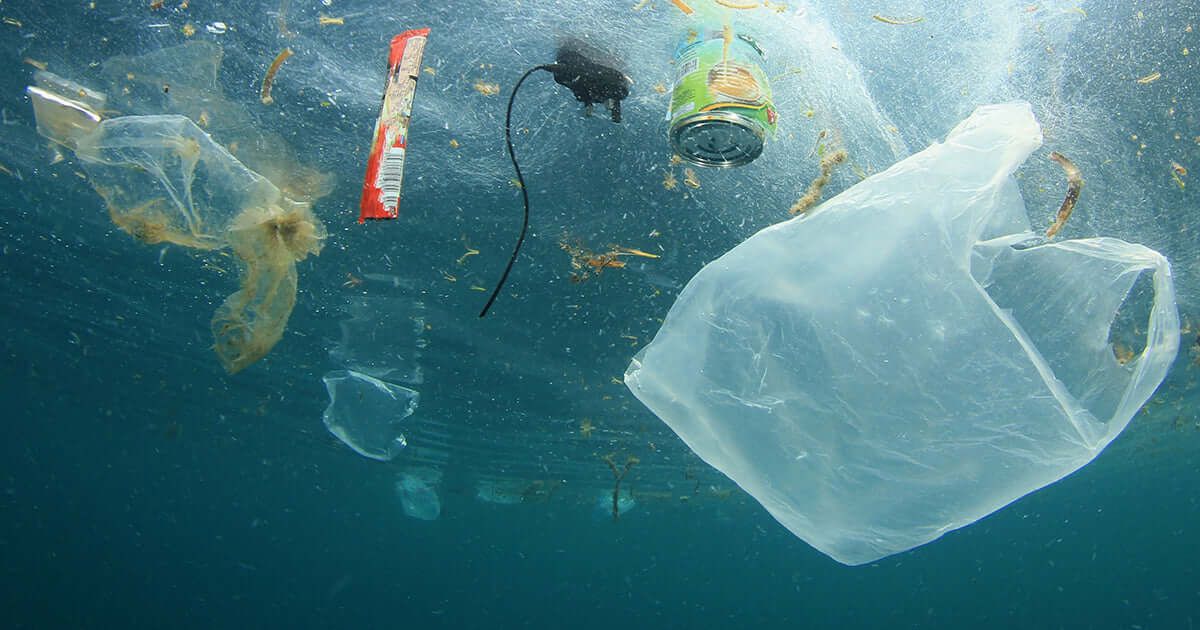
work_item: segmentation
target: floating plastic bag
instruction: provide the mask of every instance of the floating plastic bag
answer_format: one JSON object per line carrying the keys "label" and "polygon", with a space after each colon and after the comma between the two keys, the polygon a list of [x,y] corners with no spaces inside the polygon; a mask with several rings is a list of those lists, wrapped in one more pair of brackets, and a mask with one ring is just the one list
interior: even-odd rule
{"label": "floating plastic bag", "polygon": [[[636,356],[624,376],[629,388],[700,456],[734,480],[797,536],[843,564],[862,564],[930,542],[1080,468],[1117,436],[1162,381],[1179,347],[1179,324],[1169,263],[1155,251],[1108,237],[1036,244],[1012,173],[1041,143],[1041,131],[1027,103],[981,107],[946,139],[840,194],[809,215],[768,227],[702,269],[683,290],[652,343]],[[1144,350],[1122,362],[1115,357],[1109,329],[1139,274],[1152,271],[1154,302],[1149,309]]]}
{"label": "floating plastic bag", "polygon": [[331,433],[355,451],[366,457],[382,461],[390,461],[408,444],[403,432],[403,422],[417,410],[419,393],[409,388],[377,379],[369,375],[350,370],[340,370],[326,374],[323,378],[330,400],[324,414],[324,423]]}
{"label": "floating plastic bag", "polygon": [[408,417],[412,416],[418,406],[420,392],[405,385],[418,386],[423,383],[423,371],[420,361],[426,342],[425,306],[422,301],[406,297],[379,297],[373,293],[400,288],[399,277],[380,274],[363,274],[372,295],[352,297],[344,307],[349,317],[341,322],[342,338],[329,352],[331,360],[346,368],[328,373],[323,377],[331,400],[324,416],[326,426],[332,434],[359,453],[374,460],[391,461],[407,444],[403,431]]}
{"label": "floating plastic bag", "polygon": [[427,468],[417,468],[401,473],[395,484],[395,490],[402,503],[402,509],[407,516],[421,520],[433,521],[439,517],[441,508],[440,498],[437,492],[437,487],[441,480],[441,472]]}

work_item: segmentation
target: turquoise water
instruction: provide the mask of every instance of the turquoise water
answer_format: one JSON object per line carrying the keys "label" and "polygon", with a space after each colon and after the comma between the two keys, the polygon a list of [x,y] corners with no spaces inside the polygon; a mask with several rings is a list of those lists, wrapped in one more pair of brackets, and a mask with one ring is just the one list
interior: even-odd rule
{"label": "turquoise water", "polygon": [[[0,49],[9,72],[0,77],[0,251],[7,439],[3,441],[2,607],[9,627],[633,627],[891,627],[1192,628],[1200,605],[1197,388],[1197,206],[1200,9],[1193,3],[988,4],[794,5],[819,45],[800,55],[785,40],[759,39],[775,57],[776,94],[781,132],[758,163],[738,170],[698,173],[701,189],[683,186],[683,166],[671,166],[661,123],[667,97],[652,88],[670,74],[666,61],[685,23],[673,5],[602,2],[505,6],[290,2],[192,3],[151,9],[144,3],[0,4]],[[1063,237],[1115,236],[1156,248],[1172,260],[1184,327],[1179,358],[1151,403],[1094,463],[964,529],[915,550],[860,567],[841,566],[791,535],[748,495],[698,458],[615,380],[655,332],[678,291],[702,265],[775,220],[817,173],[812,151],[820,128],[835,129],[865,176],[936,140],[980,103],[1026,97],[1045,128],[1047,147],[1072,156],[1084,172],[1085,194]],[[261,360],[230,377],[213,354],[209,319],[238,283],[237,262],[221,253],[139,242],[114,225],[78,158],[38,137],[27,88],[36,65],[109,95],[110,116],[204,111],[213,138],[266,168],[287,156],[330,175],[329,191],[311,205],[330,233],[322,253],[298,263],[298,300],[281,341]],[[582,109],[545,75],[523,87],[513,119],[534,216],[530,237],[492,314],[476,318],[519,229],[520,203],[503,144],[504,107],[511,84],[530,66],[552,60],[556,37],[588,35],[620,57],[635,83],[620,126]],[[356,225],[362,169],[382,90],[383,51],[391,35],[416,25],[433,27],[416,102],[400,220]],[[422,398],[404,428],[407,448],[392,462],[371,461],[345,447],[321,424],[328,397],[321,376],[379,353]],[[611,243],[659,254],[575,284],[561,242],[572,237],[601,252]],[[1060,169],[1038,158],[1021,177],[1034,228],[1044,228],[1062,196]],[[139,74],[161,64],[166,93],[124,93],[114,56],[135,56],[173,51],[139,63]],[[433,521],[407,514],[396,485],[413,475],[427,480],[439,503]],[[216,83],[205,85],[196,60],[171,47],[198,40],[220,46]],[[296,53],[278,69],[272,106],[260,104],[261,80],[284,46]],[[912,29],[871,19],[875,14],[926,18]],[[835,173],[828,196],[859,181],[852,169]],[[619,520],[608,515],[615,478],[634,457],[618,489]],[[498,84],[498,96],[474,88],[479,81]],[[677,189],[663,187],[664,171],[679,176]]]}

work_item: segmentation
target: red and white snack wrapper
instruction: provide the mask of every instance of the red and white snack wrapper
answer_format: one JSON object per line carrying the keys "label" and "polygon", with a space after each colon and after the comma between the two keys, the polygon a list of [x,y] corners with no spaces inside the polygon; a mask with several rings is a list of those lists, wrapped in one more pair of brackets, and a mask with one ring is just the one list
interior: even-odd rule
{"label": "red and white snack wrapper", "polygon": [[388,61],[388,73],[381,112],[375,126],[374,137],[365,174],[360,209],[359,224],[368,219],[393,219],[397,217],[413,98],[418,80],[423,52],[430,28],[405,31],[391,40]]}

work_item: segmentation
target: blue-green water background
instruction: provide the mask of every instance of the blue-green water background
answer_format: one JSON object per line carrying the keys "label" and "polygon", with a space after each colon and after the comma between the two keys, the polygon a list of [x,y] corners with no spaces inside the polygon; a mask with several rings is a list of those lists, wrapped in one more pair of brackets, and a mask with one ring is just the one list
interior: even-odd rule
{"label": "blue-green water background", "polygon": [[[312,28],[317,13],[370,15],[380,7],[294,3],[292,27],[301,32],[295,68],[316,69],[323,53],[363,62],[363,98],[341,108],[321,106],[342,68],[317,73],[312,86],[289,85],[281,69],[275,110],[254,109],[261,74],[276,50],[274,4],[194,2],[154,14],[139,3],[44,7],[5,2],[0,13],[21,23],[2,25],[0,162],[15,175],[0,175],[3,346],[0,553],[2,623],[12,627],[652,627],[882,627],[1193,628],[1200,605],[1199,419],[1189,336],[1167,384],[1120,438],[1087,468],[931,545],[863,567],[840,566],[793,537],[747,496],[700,462],[611,378],[620,375],[634,349],[622,333],[648,340],[681,281],[748,233],[722,207],[702,212],[661,189],[659,170],[635,177],[627,156],[649,141],[583,119],[561,92],[531,96],[524,124],[532,127],[551,111],[543,138],[552,149],[531,158],[531,193],[545,214],[492,321],[473,321],[483,295],[465,284],[489,285],[504,262],[518,206],[499,144],[503,97],[485,103],[485,128],[456,137],[488,138],[495,174],[411,164],[405,191],[409,217],[394,224],[353,227],[361,160],[352,153],[373,124],[381,43],[402,25],[403,5],[362,36]],[[221,76],[228,100],[246,105],[257,124],[285,134],[305,161],[322,163],[337,176],[338,188],[314,207],[332,233],[325,253],[300,265],[300,297],[285,338],[267,358],[236,377],[224,376],[209,348],[208,319],[237,282],[181,249],[143,246],[109,224],[101,203],[70,159],[53,165],[24,98],[33,59],[86,84],[90,61],[179,44],[179,24],[233,23]],[[385,465],[341,448],[321,424],[330,349],[338,343],[346,302],[364,294],[420,298],[428,324],[422,409],[409,437],[414,450],[438,453]],[[1199,167],[1195,62],[1200,42],[1182,26],[1200,26],[1196,5],[1088,5],[1081,59],[1164,58],[1161,102],[1122,101],[1123,91],[1074,83],[1149,140],[1144,150]],[[1122,148],[1125,172],[1144,173],[1146,210],[1130,206],[1127,219],[1080,216],[1070,237],[1102,233],[1143,241],[1168,253],[1177,270],[1183,316],[1193,315],[1198,247],[1181,227],[1197,216],[1195,186],[1181,191],[1133,146]],[[631,273],[571,284],[555,240],[567,228],[601,245],[608,239],[648,249],[652,229],[671,239],[657,279]],[[441,517],[431,522],[406,518],[392,484],[414,460],[443,471]],[[880,96],[913,149],[941,135],[966,112],[906,106],[904,89]],[[602,454],[629,452],[641,458],[622,487],[662,493],[614,521],[596,506],[613,481]],[[478,501],[474,480],[488,476],[554,480],[554,494],[514,506]],[[498,9],[468,22],[520,52],[528,28]],[[493,77],[504,87],[548,52],[532,44]],[[396,273],[405,286],[343,286],[347,274]],[[461,24],[477,6],[428,9],[427,20]],[[474,268],[457,268],[464,234],[482,251]],[[454,133],[430,125],[413,136],[443,148]],[[1153,25],[1124,30],[1139,9]],[[590,437],[577,430],[582,417],[599,427]],[[627,182],[599,192],[594,182]],[[431,46],[430,59],[454,55]]]}

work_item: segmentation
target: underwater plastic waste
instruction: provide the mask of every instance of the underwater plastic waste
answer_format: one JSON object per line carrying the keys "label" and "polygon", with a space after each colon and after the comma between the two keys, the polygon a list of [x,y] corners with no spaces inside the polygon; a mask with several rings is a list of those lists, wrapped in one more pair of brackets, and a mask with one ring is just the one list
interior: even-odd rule
{"label": "underwater plastic waste", "polygon": [[390,461],[408,444],[402,430],[405,419],[414,413],[419,401],[419,393],[406,387],[383,381],[363,373],[347,370],[341,370],[327,373],[323,378],[330,400],[323,417],[325,425],[330,432],[353,450],[366,457],[382,461]]}
{"label": "underwater plastic waste", "polygon": [[412,102],[420,73],[421,60],[430,28],[406,31],[394,37],[389,45],[388,70],[381,112],[375,124],[374,141],[370,150],[360,205],[359,224],[368,219],[396,219],[399,215],[399,205],[412,109]]}
{"label": "underwater plastic waste", "polygon": [[49,72],[39,70],[34,73],[34,85],[26,87],[34,110],[38,134],[71,149],[75,148],[76,139],[94,131],[102,119],[99,112],[104,111],[107,96],[101,93]]}
{"label": "underwater plastic waste", "polygon": [[481,502],[506,505],[518,504],[523,501],[523,496],[530,483],[522,480],[500,480],[482,479],[477,482],[476,489],[476,496]]}
{"label": "underwater plastic waste", "polygon": [[395,485],[395,490],[401,501],[404,512],[407,516],[422,520],[435,520],[440,516],[441,504],[436,488],[441,479],[441,473],[435,470],[423,468],[402,472]]}
{"label": "underwater plastic waste", "polygon": [[632,494],[625,492],[620,493],[614,505],[613,492],[605,490],[595,500],[593,504],[593,519],[597,521],[613,521],[615,517],[623,516],[638,505]]}
{"label": "underwater plastic waste", "polygon": [[168,242],[205,251],[229,246],[242,264],[241,289],[228,297],[214,314],[211,324],[217,355],[228,372],[234,374],[264,356],[281,338],[296,299],[297,279],[295,263],[320,252],[326,235],[324,224],[311,213],[308,204],[286,199],[272,183],[244,166],[190,120],[180,115],[125,116],[101,122],[93,133],[76,138],[76,153],[83,161],[93,187],[105,199],[113,222],[146,244]]}
{"label": "underwater plastic waste", "polygon": [[364,274],[362,286],[373,294],[365,296],[357,295],[350,297],[342,307],[348,317],[340,321],[341,338],[329,351],[330,360],[339,367],[365,374],[392,383],[402,383],[409,386],[420,386],[424,381],[424,371],[421,363],[426,345],[427,319],[426,306],[422,300],[404,296],[394,297],[380,294],[391,289],[393,293],[408,290],[407,286],[393,285],[390,277],[377,274]]}
{"label": "underwater plastic waste", "polygon": [[[1109,237],[1050,242],[1033,233],[1013,173],[1042,142],[1041,130],[1027,103],[981,107],[949,133],[947,139],[854,186],[806,215],[764,229],[702,269],[683,289],[653,341],[634,358],[624,377],[629,389],[706,461],[734,480],[792,532],[842,564],[862,564],[933,541],[1081,468],[1117,436],[1160,384],[1178,350],[1180,328],[1170,267],[1162,254]],[[1145,331],[1144,349],[1119,358],[1112,340],[1121,334],[1118,309],[1145,317],[1129,328]],[[1144,271],[1153,290],[1127,299]]]}
{"label": "underwater plastic waste", "polygon": [[295,303],[298,283],[295,263],[320,252],[327,234],[323,223],[312,214],[308,204],[289,199],[269,180],[249,169],[186,116],[174,115],[125,116],[102,121],[96,109],[104,105],[106,96],[46,72],[39,72],[28,90],[42,136],[74,150],[88,174],[88,182],[105,199],[112,222],[145,244],[170,243],[203,251],[229,247],[242,264],[241,289],[229,296],[214,314],[211,323],[217,356],[229,374],[238,372],[267,354],[282,336]]}

